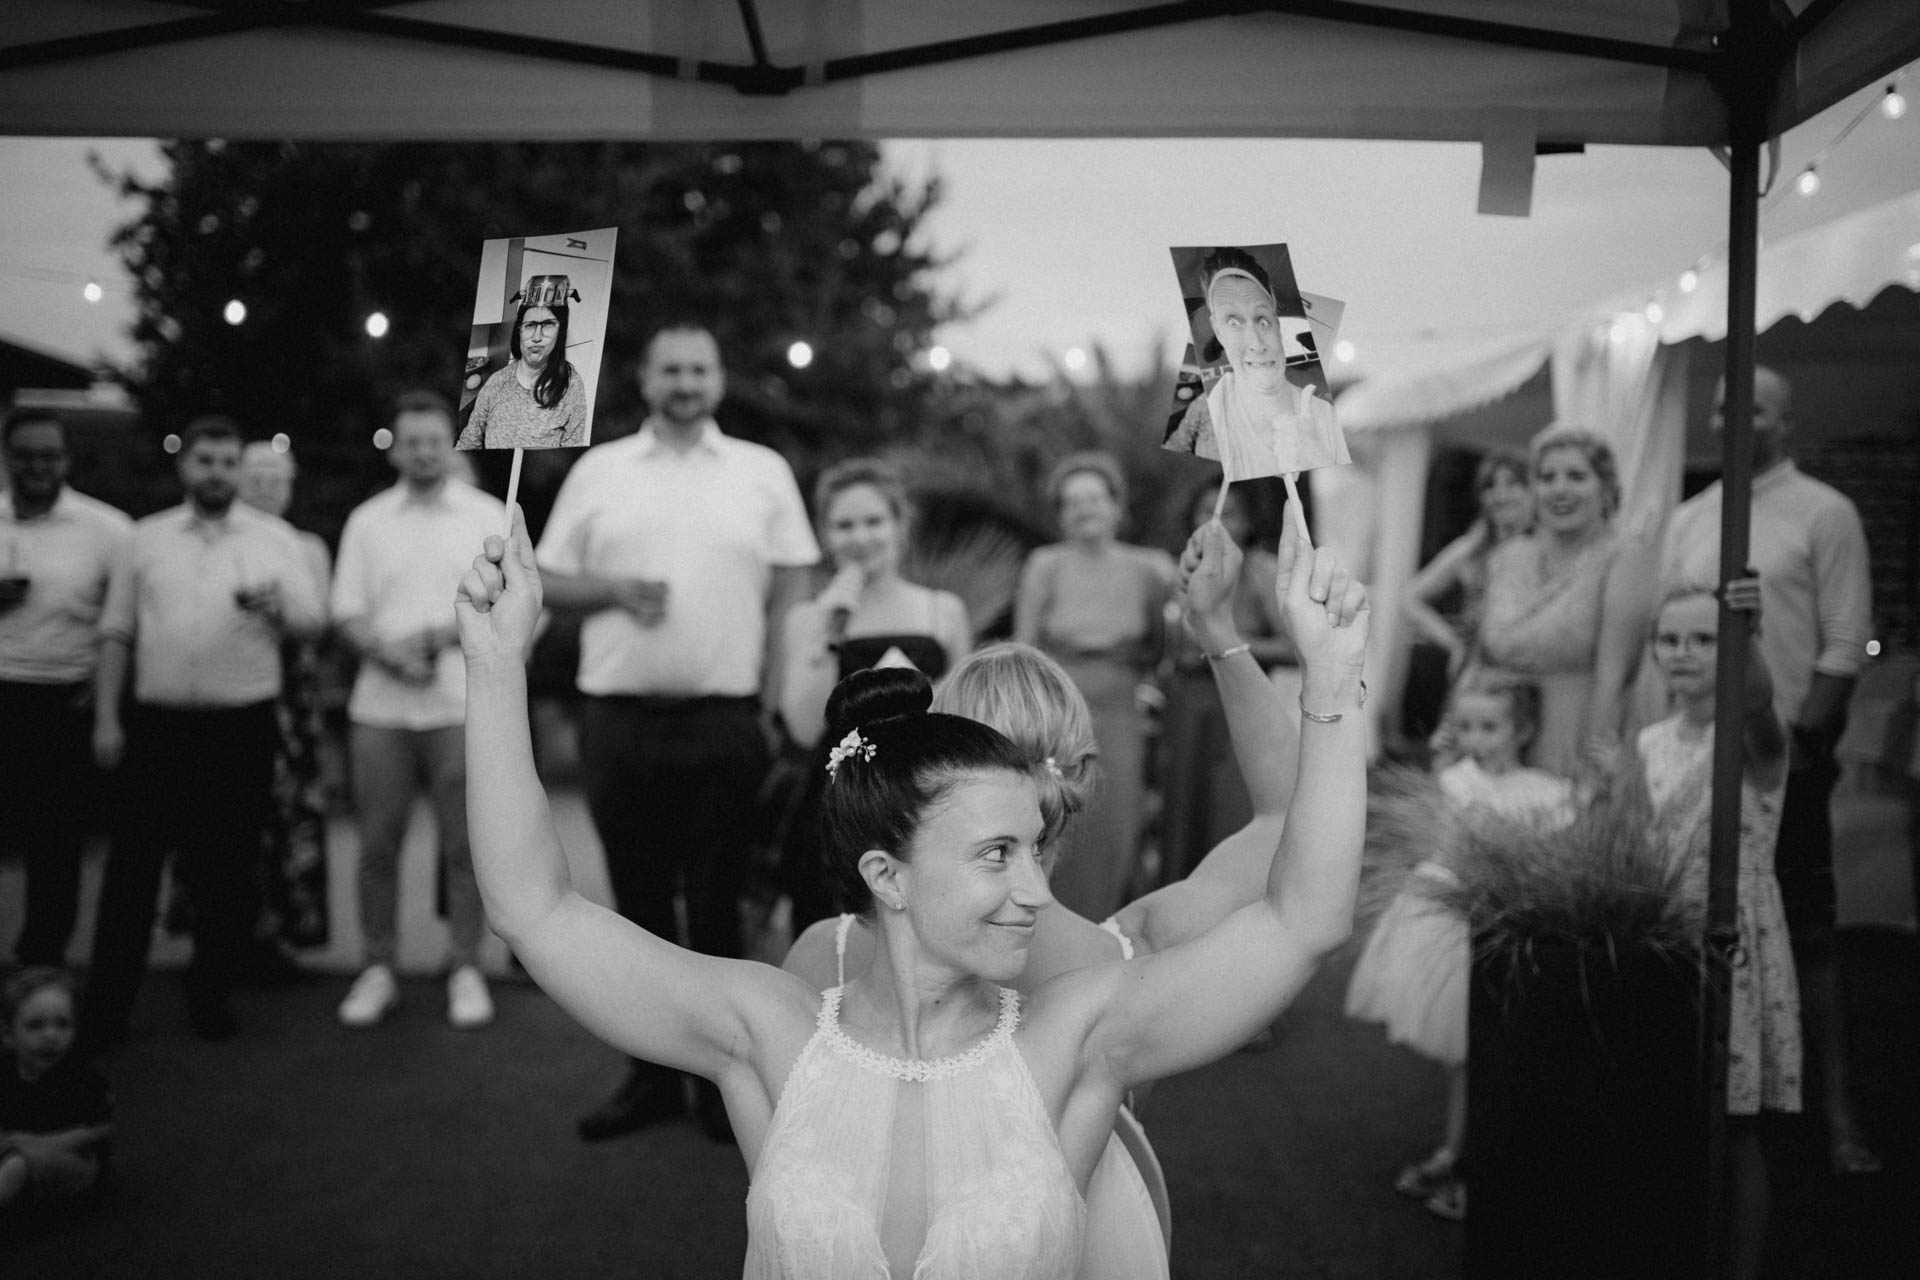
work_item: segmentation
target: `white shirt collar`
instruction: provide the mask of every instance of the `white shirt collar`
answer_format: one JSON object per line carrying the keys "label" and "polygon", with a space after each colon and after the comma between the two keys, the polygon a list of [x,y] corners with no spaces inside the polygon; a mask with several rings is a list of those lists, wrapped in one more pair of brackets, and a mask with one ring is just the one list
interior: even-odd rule
{"label": "white shirt collar", "polygon": [[[719,442],[724,436],[716,421],[710,416],[702,421],[699,435],[694,442],[693,449],[719,452]],[[655,419],[650,416],[636,435],[640,453],[649,454],[668,447],[655,429]]]}

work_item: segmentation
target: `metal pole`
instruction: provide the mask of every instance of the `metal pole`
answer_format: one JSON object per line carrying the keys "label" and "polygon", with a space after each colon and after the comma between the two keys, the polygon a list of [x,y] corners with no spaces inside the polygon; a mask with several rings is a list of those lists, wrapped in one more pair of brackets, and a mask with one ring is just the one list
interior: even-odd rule
{"label": "metal pole", "polygon": [[[1768,103],[1782,50],[1764,0],[1736,0],[1731,8],[1726,50],[1731,66],[1722,91],[1729,111],[1730,154],[1729,247],[1722,455],[1722,515],[1719,568],[1720,584],[1745,575],[1750,539],[1760,151],[1768,131]],[[1705,964],[1703,968],[1701,1061],[1706,1073],[1707,1196],[1707,1275],[1729,1277],[1733,1261],[1726,1135],[1727,1054],[1730,1008],[1727,985],[1736,945],[1741,783],[1743,774],[1745,689],[1749,663],[1746,619],[1728,608],[1722,591],[1719,618]]]}

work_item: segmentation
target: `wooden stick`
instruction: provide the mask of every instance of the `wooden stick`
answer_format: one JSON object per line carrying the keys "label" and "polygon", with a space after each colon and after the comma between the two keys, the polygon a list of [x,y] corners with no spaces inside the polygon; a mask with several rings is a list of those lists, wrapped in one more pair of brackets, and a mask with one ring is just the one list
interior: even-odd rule
{"label": "wooden stick", "polygon": [[1288,499],[1288,503],[1294,515],[1302,541],[1308,548],[1312,548],[1313,544],[1297,485],[1298,473],[1291,472],[1284,475],[1283,481]]}
{"label": "wooden stick", "polygon": [[524,452],[523,447],[515,447],[505,504],[507,509],[507,525],[502,537],[510,537],[512,528],[512,511],[516,501],[521,477]]}
{"label": "wooden stick", "polygon": [[1217,522],[1221,519],[1230,482],[1223,472],[1222,479],[1217,492],[1216,501],[1212,519]]}

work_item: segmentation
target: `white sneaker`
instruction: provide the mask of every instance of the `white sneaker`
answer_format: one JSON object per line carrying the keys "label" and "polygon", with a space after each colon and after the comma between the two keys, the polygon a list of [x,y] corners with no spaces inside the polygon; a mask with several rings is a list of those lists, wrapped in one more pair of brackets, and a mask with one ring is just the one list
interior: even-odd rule
{"label": "white sneaker", "polygon": [[448,1006],[447,1014],[450,1024],[458,1029],[474,1029],[486,1026],[494,1019],[494,1008],[485,978],[475,966],[464,965],[455,969],[449,977],[447,985]]}
{"label": "white sneaker", "polygon": [[399,1003],[399,992],[395,976],[391,968],[384,964],[374,964],[365,969],[356,979],[338,1010],[339,1020],[348,1027],[363,1028],[375,1026]]}

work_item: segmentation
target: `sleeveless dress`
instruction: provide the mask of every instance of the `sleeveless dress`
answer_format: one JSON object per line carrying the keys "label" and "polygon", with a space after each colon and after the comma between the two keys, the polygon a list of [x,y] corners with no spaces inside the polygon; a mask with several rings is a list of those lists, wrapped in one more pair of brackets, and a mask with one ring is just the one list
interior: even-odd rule
{"label": "sleeveless dress", "polygon": [[[1460,883],[1458,875],[1443,863],[1429,859],[1418,863],[1378,919],[1351,974],[1345,1007],[1347,1017],[1384,1023],[1387,1038],[1447,1066],[1462,1065],[1467,1060],[1471,941],[1467,921],[1435,899]],[[1490,774],[1469,758],[1442,769],[1437,781],[1449,802],[1470,812],[1479,811],[1512,820],[1536,822],[1549,829],[1566,826],[1575,816],[1570,781],[1540,769],[1522,768]]]}
{"label": "sleeveless dress", "polygon": [[1578,765],[1586,731],[1586,711],[1592,694],[1606,581],[1620,544],[1611,530],[1586,547],[1562,571],[1549,577],[1543,562],[1543,544],[1537,534],[1508,539],[1488,555],[1476,664],[1524,676],[1538,684],[1541,696],[1540,723],[1532,748],[1531,764],[1551,772],[1570,776]]}
{"label": "sleeveless dress", "polygon": [[[1157,1181],[1164,1182],[1144,1133],[1124,1107],[1114,1135],[1110,1137],[1089,1180],[1084,1199],[1086,1212],[1082,1254],[1076,1280],[1168,1280],[1170,1273],[1170,1227],[1164,1223],[1141,1168],[1142,1162],[1153,1165]],[[843,913],[837,920],[835,938],[838,980],[844,987],[847,938],[857,916]],[[1111,916],[1099,926],[1117,939],[1123,959],[1132,959],[1135,945]],[[1129,1125],[1142,1150],[1137,1158],[1117,1131],[1120,1124]]]}
{"label": "sleeveless dress", "polygon": [[[834,743],[822,739],[808,754],[804,786],[790,822],[780,859],[779,886],[791,904],[790,927],[795,936],[816,921],[835,913],[839,905],[821,843],[820,809],[828,779],[825,766]],[[936,684],[950,666],[951,656],[931,630],[934,624],[932,596],[929,592],[928,631],[846,636],[837,647],[837,682],[858,671],[882,665],[895,666],[910,664]]]}
{"label": "sleeveless dress", "polygon": [[[1763,790],[1744,780],[1741,787],[1737,905],[1738,957],[1731,974],[1727,1109],[1730,1115],[1756,1114],[1760,1109],[1795,1112],[1801,1109],[1802,1052],[1797,981],[1780,892],[1772,867],[1785,783]],[[1654,815],[1654,831],[1671,860],[1683,867],[1682,893],[1689,902],[1706,903],[1711,820],[1712,726],[1696,737],[1682,734],[1683,718],[1676,715],[1642,729],[1637,740]]]}
{"label": "sleeveless dress", "polygon": [[794,1064],[779,1099],[747,1198],[749,1238],[744,1280],[891,1280],[881,1227],[890,1212],[924,1213],[925,1237],[912,1270],[913,1280],[1071,1280],[1079,1261],[1086,1208],[1059,1145],[1050,1116],[1013,1038],[1019,1021],[1019,995],[1001,988],[999,1020],[990,1034],[963,1053],[932,1060],[891,1058],[853,1040],[839,1026],[841,986],[824,992],[815,1032]]}

